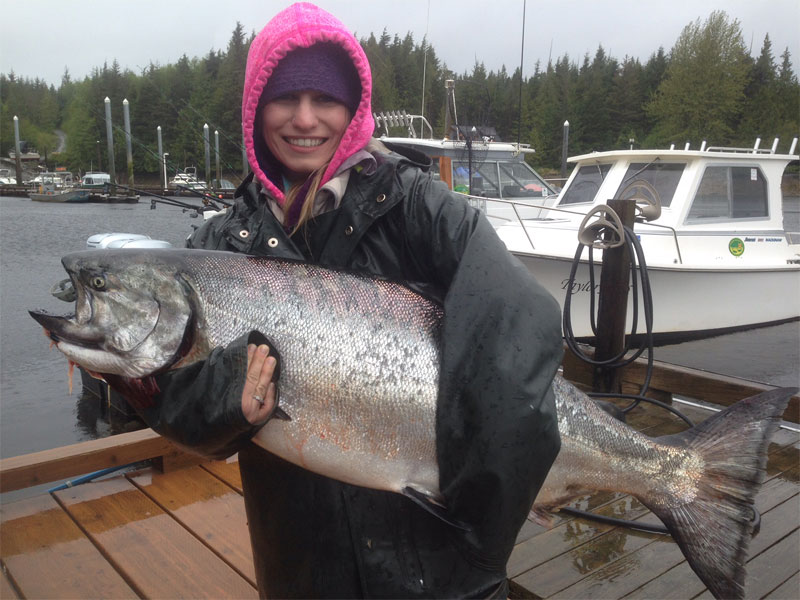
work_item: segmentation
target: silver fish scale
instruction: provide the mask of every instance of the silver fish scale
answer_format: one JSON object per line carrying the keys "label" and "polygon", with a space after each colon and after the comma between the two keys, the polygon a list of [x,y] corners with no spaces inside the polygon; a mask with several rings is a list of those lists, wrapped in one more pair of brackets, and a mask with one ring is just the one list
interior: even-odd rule
{"label": "silver fish scale", "polygon": [[[536,500],[536,505],[557,506],[576,496],[576,483],[585,489],[597,490],[610,489],[634,494],[654,504],[677,506],[692,500],[696,493],[696,484],[703,471],[704,464],[698,453],[685,448],[661,443],[630,428],[604,411],[559,376],[553,382],[562,448]],[[579,479],[573,476],[580,473]]]}
{"label": "silver fish scale", "polygon": [[[280,404],[293,421],[270,421],[256,439],[267,449],[303,467],[354,483],[375,486],[376,479],[397,492],[408,484],[434,495],[438,492],[438,473],[436,468],[434,422],[438,384],[440,307],[403,287],[346,273],[333,272],[310,264],[244,257],[198,255],[198,263],[188,270],[200,301],[199,331],[205,332],[211,347],[223,346],[255,328],[268,337],[281,355]],[[343,451],[353,459],[350,465],[335,457]]]}

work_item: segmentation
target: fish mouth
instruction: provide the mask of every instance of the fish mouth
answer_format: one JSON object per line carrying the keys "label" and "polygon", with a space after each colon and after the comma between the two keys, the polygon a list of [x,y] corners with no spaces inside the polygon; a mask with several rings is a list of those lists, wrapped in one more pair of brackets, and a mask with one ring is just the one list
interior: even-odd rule
{"label": "fish mouth", "polygon": [[72,314],[60,316],[41,310],[32,310],[28,313],[44,328],[47,336],[55,343],[66,342],[70,344],[91,349],[99,349],[105,337],[98,332],[85,327],[81,327],[77,325]]}

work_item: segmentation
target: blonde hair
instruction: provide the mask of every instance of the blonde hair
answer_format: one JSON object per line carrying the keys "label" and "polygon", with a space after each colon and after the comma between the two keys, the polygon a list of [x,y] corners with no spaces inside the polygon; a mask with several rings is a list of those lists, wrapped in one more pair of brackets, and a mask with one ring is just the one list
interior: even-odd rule
{"label": "blonde hair", "polygon": [[[305,222],[312,218],[313,214],[314,201],[320,187],[324,174],[331,161],[327,161],[324,165],[309,175],[308,179],[293,184],[286,193],[283,207],[284,217],[285,221],[288,217],[292,206],[297,200],[303,203],[298,219],[290,235],[292,235],[298,231]],[[304,198],[298,198],[299,193],[307,181],[311,181]]]}

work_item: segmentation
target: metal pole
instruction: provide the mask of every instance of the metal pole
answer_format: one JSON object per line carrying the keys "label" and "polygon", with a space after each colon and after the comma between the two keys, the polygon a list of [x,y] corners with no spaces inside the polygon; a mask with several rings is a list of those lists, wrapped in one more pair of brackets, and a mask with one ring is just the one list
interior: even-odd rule
{"label": "metal pole", "polygon": [[21,151],[19,129],[19,120],[16,114],[13,118],[14,125],[15,145],[15,159],[16,181],[16,185],[22,185],[23,181],[21,161]]}
{"label": "metal pole", "polygon": [[562,179],[566,177],[567,169],[568,140],[569,132],[569,121],[565,120],[563,127],[562,150],[562,155],[560,176]]}
{"label": "metal pole", "polygon": [[205,179],[208,185],[210,182],[210,170],[211,172],[210,163],[210,147],[209,128],[208,124],[204,124],[203,130],[203,134],[205,154]]}
{"label": "metal pole", "polygon": [[130,117],[129,110],[129,103],[127,99],[123,99],[123,108],[124,124],[126,140],[126,154],[127,160],[128,184],[126,185],[134,186],[133,160],[132,154],[131,135]]}
{"label": "metal pole", "polygon": [[221,180],[220,165],[219,136],[218,130],[215,130],[215,155],[216,177],[216,187],[219,187],[221,185],[220,180]]}
{"label": "metal pole", "polygon": [[111,101],[107,96],[104,101],[105,107],[106,130],[107,138],[108,161],[110,178],[113,183],[116,183],[116,177],[114,157],[113,135],[111,111]]}
{"label": "metal pole", "polygon": [[[161,126],[157,126],[157,144],[158,156],[161,164],[160,165],[161,174],[164,181],[166,182],[166,167],[163,151],[162,137],[162,133]],[[166,190],[166,183],[163,189]]]}

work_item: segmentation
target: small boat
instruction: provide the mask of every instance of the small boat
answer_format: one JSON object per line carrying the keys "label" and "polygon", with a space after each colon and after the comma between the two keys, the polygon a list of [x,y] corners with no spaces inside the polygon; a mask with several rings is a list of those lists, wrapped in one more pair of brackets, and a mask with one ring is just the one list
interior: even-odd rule
{"label": "small boat", "polygon": [[195,190],[203,192],[208,190],[207,182],[197,179],[197,167],[191,167],[186,167],[169,180],[168,185],[169,189],[173,190],[177,193],[188,190]]}
{"label": "small boat", "polygon": [[139,203],[140,196],[132,193],[126,193],[118,194],[110,193],[111,188],[114,186],[110,174],[103,172],[87,172],[81,179],[80,188],[90,192],[88,201],[94,203]]}
{"label": "small boat", "polygon": [[30,199],[34,201],[47,202],[72,203],[84,203],[89,201],[89,191],[75,187],[71,172],[43,172],[37,178],[37,191],[29,193]]}
{"label": "small boat", "polygon": [[17,185],[16,177],[12,177],[10,169],[0,169],[0,185]]}
{"label": "small boat", "polygon": [[[795,139],[788,154],[777,154],[777,140],[771,149],[707,147],[659,150],[648,149],[595,152],[568,159],[576,166],[558,195],[543,195],[533,202],[518,178],[496,142],[472,142],[480,151],[478,165],[472,172],[484,180],[479,194],[474,184],[467,201],[483,209],[508,249],[518,257],[564,308],[569,293],[573,336],[582,339],[594,337],[590,319],[591,306],[597,306],[602,250],[594,251],[594,285],[589,272],[588,249],[584,246],[574,280],[569,277],[578,245],[578,235],[588,214],[612,198],[635,199],[642,215],[636,221],[634,230],[644,252],[653,299],[653,334],[658,343],[670,343],[800,319],[800,246],[783,227],[782,175],[788,163],[798,160]],[[382,137],[383,141],[418,149],[438,161],[439,177],[458,192],[456,170],[464,165],[464,142]],[[644,300],[639,296],[639,333],[643,333]],[[446,159],[449,147],[460,153],[458,161]],[[518,159],[518,171],[534,172]],[[627,321],[629,332],[634,312],[629,305]],[[520,148],[506,154],[520,156],[526,149]]]}

